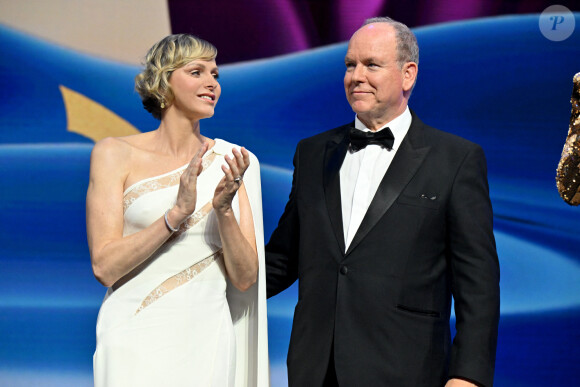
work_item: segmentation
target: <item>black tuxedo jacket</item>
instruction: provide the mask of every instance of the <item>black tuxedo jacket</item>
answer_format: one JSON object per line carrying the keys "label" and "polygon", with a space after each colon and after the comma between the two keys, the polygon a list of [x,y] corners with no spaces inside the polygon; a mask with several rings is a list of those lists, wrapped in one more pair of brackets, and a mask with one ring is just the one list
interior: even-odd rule
{"label": "black tuxedo jacket", "polygon": [[[499,267],[492,227],[492,210],[489,197],[485,156],[479,146],[466,140],[425,125],[413,114],[412,124],[383,179],[351,244],[346,252],[342,224],[339,171],[348,149],[348,124],[301,141],[296,148],[291,194],[283,215],[266,248],[267,286],[269,298],[299,280],[299,296],[295,311],[287,362],[290,387],[321,386],[331,357],[333,356],[340,386],[442,387],[449,377],[460,377],[491,387],[493,380],[499,313]],[[455,300],[456,334],[452,344],[449,323],[452,294]]]}

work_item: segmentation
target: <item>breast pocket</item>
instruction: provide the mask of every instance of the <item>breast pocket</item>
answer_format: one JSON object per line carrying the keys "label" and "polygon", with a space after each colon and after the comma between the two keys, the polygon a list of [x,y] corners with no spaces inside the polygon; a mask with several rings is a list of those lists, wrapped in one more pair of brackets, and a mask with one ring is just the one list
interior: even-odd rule
{"label": "breast pocket", "polygon": [[423,193],[412,195],[404,194],[400,195],[397,199],[397,203],[399,204],[430,208],[434,209],[438,209],[440,206],[441,200],[438,194],[430,192]]}

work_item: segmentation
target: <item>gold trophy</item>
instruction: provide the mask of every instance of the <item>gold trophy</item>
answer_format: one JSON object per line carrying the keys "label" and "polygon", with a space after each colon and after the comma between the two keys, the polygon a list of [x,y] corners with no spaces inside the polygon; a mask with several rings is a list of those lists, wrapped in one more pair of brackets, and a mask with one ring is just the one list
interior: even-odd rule
{"label": "gold trophy", "polygon": [[573,89],[571,99],[572,108],[568,133],[557,169],[556,180],[556,184],[560,195],[567,204],[574,205],[580,205],[580,72],[573,77]]}

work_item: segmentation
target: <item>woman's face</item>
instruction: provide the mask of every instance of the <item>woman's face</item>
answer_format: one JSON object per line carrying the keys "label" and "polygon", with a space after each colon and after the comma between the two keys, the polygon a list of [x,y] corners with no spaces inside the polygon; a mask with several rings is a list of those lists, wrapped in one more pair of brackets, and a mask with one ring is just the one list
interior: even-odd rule
{"label": "woman's face", "polygon": [[171,75],[169,80],[174,96],[174,101],[167,109],[177,109],[191,119],[199,119],[212,117],[214,113],[214,108],[218,100],[221,93],[221,88],[218,80],[219,72],[215,60],[208,61],[202,60],[195,60],[175,70]]}

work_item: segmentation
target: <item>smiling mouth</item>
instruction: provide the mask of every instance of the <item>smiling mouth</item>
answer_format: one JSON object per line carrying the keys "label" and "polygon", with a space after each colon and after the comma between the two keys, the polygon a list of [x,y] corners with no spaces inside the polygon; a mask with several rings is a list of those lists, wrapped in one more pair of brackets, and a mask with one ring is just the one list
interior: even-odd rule
{"label": "smiling mouth", "polygon": [[202,95],[198,97],[200,97],[200,98],[210,101],[214,101],[216,97],[207,95]]}
{"label": "smiling mouth", "polygon": [[364,96],[370,94],[370,92],[358,91],[354,91],[350,93],[352,94],[351,95],[355,97],[362,96]]}

